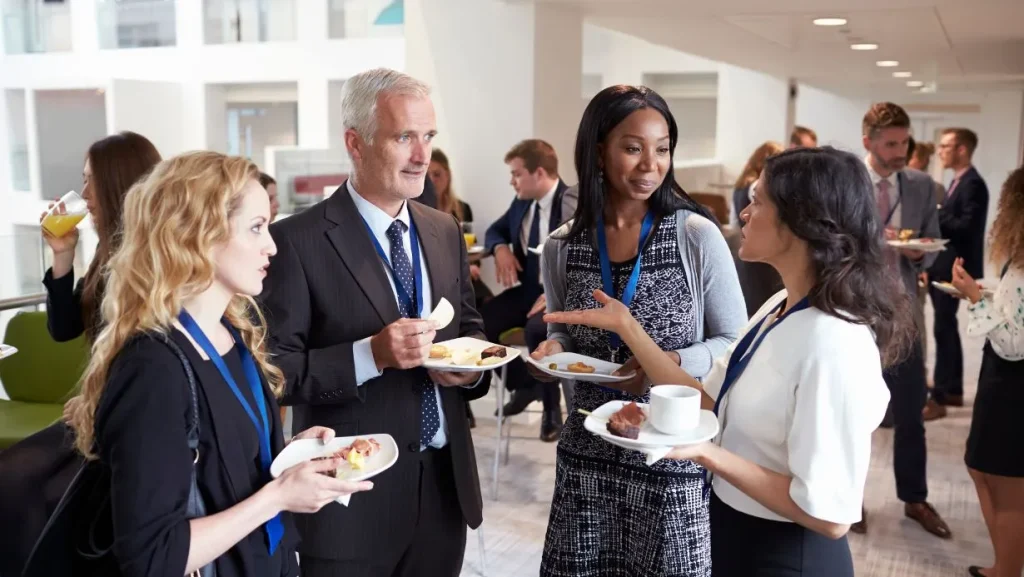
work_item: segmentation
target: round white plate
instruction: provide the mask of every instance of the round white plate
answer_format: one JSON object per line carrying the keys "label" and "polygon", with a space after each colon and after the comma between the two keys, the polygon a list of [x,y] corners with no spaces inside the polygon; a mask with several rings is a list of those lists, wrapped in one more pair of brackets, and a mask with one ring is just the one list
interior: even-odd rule
{"label": "round white plate", "polygon": [[468,254],[479,254],[485,252],[485,246],[475,245],[473,246],[468,248]]}
{"label": "round white plate", "polygon": [[[526,361],[544,373],[558,378],[596,383],[603,383],[624,382],[636,376],[635,372],[619,376],[612,374],[623,366],[621,365],[570,352],[565,352],[547,356],[539,361],[527,356],[523,356]],[[578,373],[567,371],[567,365],[577,362],[581,362],[595,368],[595,373]],[[549,368],[552,363],[557,365],[556,369]]]}
{"label": "round white plate", "polygon": [[0,344],[0,359],[6,358],[18,352],[18,348],[8,345],[4,344]]}
{"label": "round white plate", "polygon": [[[933,287],[951,296],[958,298],[963,298],[963,295],[951,283],[947,282],[932,281],[931,283]],[[982,297],[991,298],[994,294],[994,290],[990,287],[988,287],[983,279],[976,280],[981,286]]]}
{"label": "round white plate", "polygon": [[501,346],[485,341],[469,337],[462,337],[433,344],[438,345],[443,345],[451,351],[453,357],[444,359],[430,358],[422,365],[428,369],[452,372],[482,372],[500,368],[518,357],[520,353],[519,349],[511,347],[506,347],[506,356],[499,362],[490,365],[480,366],[476,364],[480,359],[480,354],[484,349],[494,346]]}
{"label": "round white plate", "polygon": [[[337,437],[325,445],[318,439],[306,439],[294,440],[285,447],[272,463],[270,471],[273,478],[278,478],[285,470],[309,460],[333,454],[350,444],[357,439],[375,439],[380,446],[380,451],[366,460],[362,469],[356,471],[345,465],[340,466],[347,473],[341,478],[347,481],[356,482],[369,479],[390,468],[397,460],[399,452],[395,441],[390,434],[369,434],[347,437]],[[337,498],[338,503],[348,504],[348,496]]]}
{"label": "round white plate", "polygon": [[941,252],[945,249],[948,239],[913,239],[908,241],[894,240],[888,240],[887,244],[895,248],[901,248],[926,252]]}
{"label": "round white plate", "polygon": [[[618,401],[607,402],[587,416],[584,422],[585,429],[610,443],[624,448],[636,450],[669,447],[698,444],[713,439],[719,432],[719,421],[712,411],[702,409],[698,426],[686,434],[682,435],[669,435],[660,432],[651,425],[649,418],[643,424],[638,439],[634,440],[614,435],[607,430],[607,420],[624,405],[630,401]],[[649,415],[649,405],[641,403],[637,404]]]}

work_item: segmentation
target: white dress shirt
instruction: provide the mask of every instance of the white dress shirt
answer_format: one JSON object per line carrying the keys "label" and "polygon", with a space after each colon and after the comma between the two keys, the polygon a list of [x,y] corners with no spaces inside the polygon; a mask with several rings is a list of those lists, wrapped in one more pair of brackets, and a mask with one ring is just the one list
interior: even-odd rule
{"label": "white dress shirt", "polygon": [[985,336],[998,356],[1009,361],[1024,361],[1024,269],[1017,266],[1011,266],[999,282],[992,296],[985,297],[968,307],[969,317],[967,333],[972,336]]}
{"label": "white dress shirt", "polygon": [[[864,489],[870,458],[872,433],[880,424],[890,397],[883,377],[879,351],[871,330],[810,307],[790,314],[766,336],[740,377],[734,382],[719,406],[721,429],[716,442],[729,451],[780,474],[792,477],[789,494],[799,507],[814,518],[847,525],[860,520]],[[755,517],[784,522],[790,521],[765,507],[719,476],[713,477],[713,487],[718,497],[732,508]],[[710,397],[718,398],[730,357],[739,339],[715,362],[703,385]],[[773,297],[753,316],[744,334],[766,315],[760,332],[767,330],[775,319],[773,309],[787,297],[784,290]]]}
{"label": "white dress shirt", "polygon": [[[399,213],[394,219],[382,210],[359,195],[349,179],[347,189],[360,215],[367,224],[381,247],[390,255],[390,242],[387,237],[386,232],[395,219],[404,223],[403,244],[408,257],[413,263],[411,246],[410,227],[411,220],[408,209],[408,203],[404,203]],[[372,337],[368,337],[353,343],[353,354],[357,387],[361,386],[368,381],[382,375],[377,369],[370,342]],[[422,275],[422,318],[426,318],[430,313],[432,308],[432,296],[429,272],[423,250],[421,245],[419,251],[420,268]],[[429,446],[435,448],[443,448],[447,443],[447,424],[438,387],[435,383],[435,396],[438,407],[440,426]],[[385,270],[397,304],[398,298],[395,283],[391,270],[382,261],[381,265]],[[380,260],[375,250],[373,258]]]}
{"label": "white dress shirt", "polygon": [[542,244],[550,232],[550,220],[551,210],[559,182],[556,180],[554,187],[545,194],[542,198],[531,204],[523,220],[520,233],[520,242],[525,254],[529,254],[528,249],[531,248],[528,243],[530,230],[534,218],[537,218],[539,212],[540,223],[539,224],[539,240]]}
{"label": "white dress shirt", "polygon": [[[886,180],[889,184],[889,205],[891,210],[894,208],[892,215],[887,223],[883,222],[885,226],[898,229],[902,228],[901,219],[901,203],[897,204],[900,198],[900,190],[899,185],[898,172],[894,172],[887,178],[881,177],[873,168],[869,162],[865,160],[866,165],[873,185],[876,198],[879,193],[879,181]],[[885,219],[887,215],[881,215],[881,219]]]}

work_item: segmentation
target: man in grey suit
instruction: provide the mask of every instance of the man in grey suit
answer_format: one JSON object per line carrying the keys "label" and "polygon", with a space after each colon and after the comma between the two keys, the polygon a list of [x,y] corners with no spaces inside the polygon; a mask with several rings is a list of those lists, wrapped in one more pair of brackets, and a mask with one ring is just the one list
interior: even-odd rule
{"label": "man in grey suit", "polygon": [[[868,153],[865,161],[875,189],[876,200],[888,241],[897,238],[900,230],[911,229],[918,238],[938,238],[940,234],[937,211],[933,194],[934,186],[929,176],[915,170],[905,170],[910,127],[910,118],[901,107],[891,103],[875,103],[865,116],[862,125],[864,146]],[[927,499],[928,492],[926,475],[927,451],[922,411],[927,399],[924,358],[919,340],[915,338],[911,352],[904,360],[886,370],[885,378],[891,394],[891,407],[894,426],[894,468],[898,496],[905,504],[905,515],[921,524],[926,530],[942,538],[951,538],[950,529]],[[919,274],[935,260],[935,254],[905,249],[889,249],[887,256],[894,273],[900,276],[905,294],[912,300],[918,299],[917,282]],[[862,534],[867,530],[865,517],[851,529]]]}

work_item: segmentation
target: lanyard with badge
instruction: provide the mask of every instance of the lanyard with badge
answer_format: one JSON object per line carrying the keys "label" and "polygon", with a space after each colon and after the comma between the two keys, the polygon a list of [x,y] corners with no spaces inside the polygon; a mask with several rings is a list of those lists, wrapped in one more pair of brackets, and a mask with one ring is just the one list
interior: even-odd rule
{"label": "lanyard with badge", "polygon": [[410,217],[409,230],[412,258],[412,264],[414,281],[413,294],[409,295],[408,288],[404,286],[397,275],[389,258],[367,222],[362,220],[376,251],[391,274],[398,296],[407,305],[407,309],[410,313],[410,318],[423,318],[422,276],[419,245],[415,223]]}
{"label": "lanyard with badge", "polygon": [[[642,254],[645,243],[653,227],[654,219],[654,212],[649,210],[642,223],[638,244],[637,257],[632,270],[622,294],[620,300],[628,309],[635,295],[641,270]],[[596,223],[598,248],[603,288],[604,292],[612,298],[616,298],[604,225],[603,216],[599,216]],[[622,344],[621,338],[616,333],[609,333],[609,341],[613,354]]]}
{"label": "lanyard with badge", "polygon": [[[792,314],[811,307],[809,301],[806,296],[779,317],[761,333],[761,329],[768,317],[774,315],[787,303],[784,299],[766,315],[759,320],[757,324],[750,329],[739,342],[730,357],[725,376],[713,408],[714,415],[718,416],[722,402],[731,388],[746,369],[750,361],[765,338],[772,330],[778,326]],[[710,470],[705,481],[704,491],[706,499],[711,487],[711,475]],[[724,425],[719,434],[719,439],[724,431]]]}
{"label": "lanyard with badge", "polygon": [[[244,344],[237,330],[225,320],[221,320],[235,342],[249,389],[256,404],[259,417],[243,395],[220,355],[191,315],[183,308],[178,317],[179,322],[215,366],[246,413],[256,429],[259,440],[259,455],[261,470],[264,475],[269,475],[272,460],[270,440],[271,430],[266,401],[261,379],[255,362],[251,353]],[[264,524],[264,529],[267,536],[269,554],[273,555],[283,535],[283,527],[280,512]]]}

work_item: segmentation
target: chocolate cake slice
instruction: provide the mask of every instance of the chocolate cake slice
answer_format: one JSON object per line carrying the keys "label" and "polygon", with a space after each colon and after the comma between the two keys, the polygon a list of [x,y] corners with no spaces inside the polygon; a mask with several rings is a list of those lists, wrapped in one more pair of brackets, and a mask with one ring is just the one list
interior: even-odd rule
{"label": "chocolate cake slice", "polygon": [[607,424],[607,430],[614,435],[625,438],[632,439],[637,439],[646,417],[643,411],[634,401],[625,405],[610,417]]}
{"label": "chocolate cake slice", "polygon": [[507,355],[507,349],[502,346],[492,346],[485,349],[481,352],[481,360],[492,357],[505,358]]}

